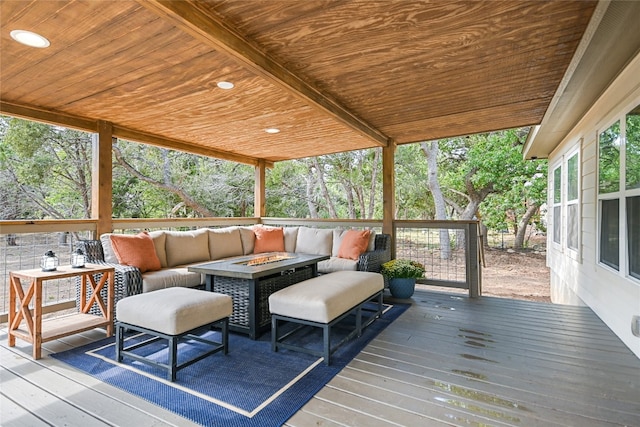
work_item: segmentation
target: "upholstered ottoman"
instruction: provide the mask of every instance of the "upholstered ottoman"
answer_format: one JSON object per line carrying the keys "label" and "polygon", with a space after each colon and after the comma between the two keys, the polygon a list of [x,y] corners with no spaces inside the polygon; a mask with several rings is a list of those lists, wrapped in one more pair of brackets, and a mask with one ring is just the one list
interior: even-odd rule
{"label": "upholstered ottoman", "polygon": [[[273,351],[283,348],[300,351],[315,355],[323,356],[325,364],[330,365],[330,357],[337,347],[331,349],[331,328],[350,314],[355,314],[355,328],[341,343],[346,341],[356,335],[360,336],[363,327],[367,326],[382,314],[382,294],[384,287],[384,280],[380,273],[353,271],[340,271],[323,275],[303,281],[269,295],[269,308],[272,315],[272,329],[271,342]],[[289,338],[294,336],[304,326],[320,327],[323,332],[323,351],[315,351],[293,344]],[[377,303],[371,315],[363,321],[362,313],[364,305],[374,299]],[[285,322],[298,324],[296,328],[283,333],[280,327]]]}
{"label": "upholstered ottoman", "polygon": [[[119,301],[116,306],[116,358],[119,363],[126,357],[151,365],[167,369],[169,381],[175,381],[177,371],[194,363],[214,353],[221,351],[228,354],[228,321],[233,309],[231,296],[188,288],[168,288],[127,297]],[[192,359],[178,363],[177,345],[183,337],[212,345],[212,349]],[[132,351],[161,339],[168,339],[168,363],[165,364],[151,360],[135,353]],[[152,338],[124,348],[124,330],[132,330],[150,334]],[[220,327],[222,335],[221,342],[217,342],[195,335],[196,330],[206,327]]]}

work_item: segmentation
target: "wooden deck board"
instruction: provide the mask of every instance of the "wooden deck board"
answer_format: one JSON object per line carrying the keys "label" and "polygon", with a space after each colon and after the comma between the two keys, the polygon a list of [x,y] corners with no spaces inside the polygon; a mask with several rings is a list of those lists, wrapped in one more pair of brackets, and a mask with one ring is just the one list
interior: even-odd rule
{"label": "wooden deck board", "polygon": [[[484,297],[474,300],[445,292],[419,291],[414,295],[412,307],[368,345],[353,361],[286,423],[287,427],[326,426],[450,425],[537,426],[640,426],[640,361],[603,323],[588,307],[575,307]],[[34,362],[30,357],[31,346],[18,340],[15,349],[6,348],[6,329],[0,335],[0,349],[2,372],[2,425],[34,425],[59,424],[51,412],[83,425],[131,425],[132,421],[141,426],[195,425],[187,420],[116,388],[103,383],[47,355],[103,338],[103,330],[88,331],[46,343],[43,347],[43,359]],[[38,398],[32,401],[23,397],[31,393]]]}

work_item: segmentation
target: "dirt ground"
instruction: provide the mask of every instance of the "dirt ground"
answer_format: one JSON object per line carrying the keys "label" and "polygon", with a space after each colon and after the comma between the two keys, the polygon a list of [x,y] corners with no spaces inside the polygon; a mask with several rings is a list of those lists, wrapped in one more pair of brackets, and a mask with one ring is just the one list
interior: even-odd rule
{"label": "dirt ground", "polygon": [[486,267],[482,271],[482,294],[492,296],[526,300],[533,301],[550,302],[550,277],[549,270],[546,266],[546,253],[536,253],[532,251],[512,252],[496,249],[485,250]]}
{"label": "dirt ground", "polygon": [[[551,302],[550,295],[550,279],[549,270],[546,266],[546,256],[544,252],[536,252],[529,250],[516,252],[499,249],[485,249],[485,260],[486,266],[482,270],[482,295],[523,300],[545,302]],[[426,286],[427,289],[443,290],[443,288],[434,288]],[[452,288],[446,291],[454,291]]]}

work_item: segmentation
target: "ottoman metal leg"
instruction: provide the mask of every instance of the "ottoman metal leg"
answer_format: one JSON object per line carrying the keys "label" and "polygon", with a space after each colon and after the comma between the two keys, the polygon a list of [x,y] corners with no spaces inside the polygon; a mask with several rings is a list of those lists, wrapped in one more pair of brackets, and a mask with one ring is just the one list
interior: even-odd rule
{"label": "ottoman metal leg", "polygon": [[[212,341],[195,334],[195,333],[208,325],[205,325],[178,335],[171,335],[134,325],[121,322],[117,322],[116,327],[116,358],[118,362],[122,362],[125,357],[156,367],[166,370],[168,380],[175,381],[177,372],[178,371],[215,353],[220,352],[224,354],[228,354],[228,326],[229,318],[225,317],[209,324],[209,328],[218,327],[221,329],[221,342]],[[179,363],[178,362],[177,346],[182,338],[186,338],[200,342],[211,346],[211,349],[189,360]],[[167,340],[168,344],[168,348],[167,363],[157,362],[134,353],[131,351],[162,339]],[[129,329],[147,334],[151,336],[151,338],[125,348],[124,345],[124,329]]]}

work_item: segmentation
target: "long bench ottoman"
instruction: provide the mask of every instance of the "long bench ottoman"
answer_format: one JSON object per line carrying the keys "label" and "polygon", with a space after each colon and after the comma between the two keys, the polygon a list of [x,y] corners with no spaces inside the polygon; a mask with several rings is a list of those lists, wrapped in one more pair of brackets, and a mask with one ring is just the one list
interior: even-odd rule
{"label": "long bench ottoman", "polygon": [[[175,287],[127,297],[119,301],[116,306],[116,358],[119,363],[126,357],[154,366],[167,369],[169,381],[176,381],[176,372],[210,355],[220,351],[228,354],[228,321],[233,309],[231,296],[188,288]],[[214,346],[213,348],[189,360],[178,363],[177,347],[180,340],[186,338]],[[146,358],[132,351],[162,339],[168,340],[168,363],[166,364]],[[152,338],[124,348],[124,330],[132,330],[150,334]],[[197,330],[205,327],[210,328],[217,327],[221,329],[221,343],[194,335]]]}
{"label": "long bench ottoman", "polygon": [[[356,335],[360,336],[363,328],[367,326],[382,314],[382,294],[384,287],[383,276],[378,273],[354,271],[340,271],[323,275],[295,284],[269,295],[269,308],[272,315],[272,331],[271,342],[273,351],[283,348],[299,351],[323,357],[326,365],[330,364],[331,354],[342,344]],[[322,352],[293,344],[292,339],[305,326],[321,328],[323,335]],[[331,343],[331,328],[350,314],[355,314],[355,328],[351,333],[332,348]],[[363,305],[372,300],[376,300],[375,310],[365,310],[372,314],[363,321]],[[297,324],[296,328],[282,332],[281,326],[288,322]]]}

